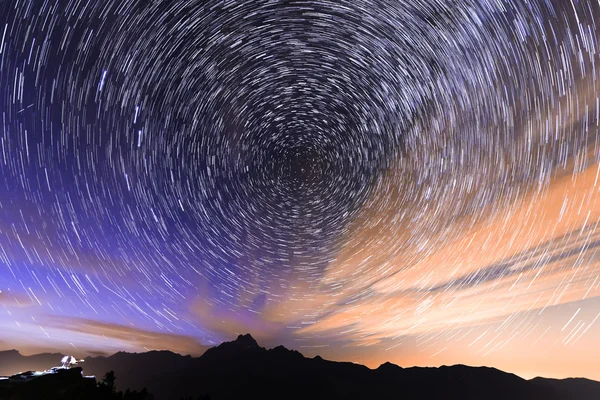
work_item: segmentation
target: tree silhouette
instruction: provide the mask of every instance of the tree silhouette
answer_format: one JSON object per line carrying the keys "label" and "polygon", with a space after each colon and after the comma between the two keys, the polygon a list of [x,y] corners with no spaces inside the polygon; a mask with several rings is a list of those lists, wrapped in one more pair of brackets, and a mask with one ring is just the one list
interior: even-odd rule
{"label": "tree silhouette", "polygon": [[112,371],[107,372],[104,377],[101,384],[102,385],[109,391],[113,393],[116,392],[116,384],[115,386],[116,377],[114,371],[110,370]]}
{"label": "tree silhouette", "polygon": [[152,394],[148,393],[146,388],[144,388],[140,391],[135,390],[131,391],[128,387],[124,393],[121,391],[117,392],[115,383],[116,379],[114,371],[108,371],[105,375],[102,381],[97,386],[99,398],[103,399],[122,400],[151,400],[155,397]]}

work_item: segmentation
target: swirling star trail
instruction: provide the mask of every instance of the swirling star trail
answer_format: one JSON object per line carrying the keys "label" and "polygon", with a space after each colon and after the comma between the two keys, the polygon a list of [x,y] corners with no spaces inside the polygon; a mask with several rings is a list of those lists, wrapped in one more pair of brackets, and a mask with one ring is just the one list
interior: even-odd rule
{"label": "swirling star trail", "polygon": [[495,366],[527,377],[580,375],[600,379],[596,366],[600,351],[600,269],[599,264],[600,116],[598,56],[600,5],[594,0],[453,0],[251,1],[13,0],[0,3],[0,300],[1,347],[29,351],[58,350],[84,354],[166,349],[199,355],[204,348],[249,331],[264,345],[284,344],[308,354],[375,365],[388,360],[403,365],[477,364]]}

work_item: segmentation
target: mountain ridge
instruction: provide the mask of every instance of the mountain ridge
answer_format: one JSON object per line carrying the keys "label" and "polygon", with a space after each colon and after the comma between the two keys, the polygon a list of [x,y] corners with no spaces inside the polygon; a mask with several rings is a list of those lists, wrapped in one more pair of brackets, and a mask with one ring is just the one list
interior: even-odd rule
{"label": "mountain ridge", "polygon": [[[210,395],[210,399],[269,398],[310,399],[360,398],[389,399],[475,399],[479,398],[498,399],[525,399],[572,400],[600,399],[600,382],[584,378],[551,379],[538,377],[528,380],[492,367],[473,367],[460,364],[451,366],[404,368],[388,361],[373,369],[360,364],[326,360],[319,356],[309,359],[299,352],[280,345],[270,349],[262,348],[251,335],[247,334],[209,349],[199,357],[186,356],[166,350],[137,353],[118,352],[110,356],[87,357],[81,366],[87,374],[101,378],[112,369],[116,374],[118,388],[140,390],[145,387],[159,400],[167,400]],[[15,363],[15,351],[0,352],[0,375],[7,375],[3,355],[10,355]],[[21,356],[22,366],[37,360],[35,356]],[[50,357],[47,352],[38,363],[46,362]],[[53,363],[60,363],[58,357]]]}

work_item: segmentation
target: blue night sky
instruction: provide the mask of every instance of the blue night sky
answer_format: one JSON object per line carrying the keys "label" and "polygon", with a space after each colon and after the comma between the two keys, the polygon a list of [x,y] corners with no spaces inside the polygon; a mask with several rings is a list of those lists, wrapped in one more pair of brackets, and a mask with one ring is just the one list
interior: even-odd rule
{"label": "blue night sky", "polygon": [[529,377],[599,376],[600,336],[600,202],[600,117],[598,55],[600,8],[596,1],[479,1],[459,0],[249,1],[22,0],[0,2],[0,349],[24,352],[64,351],[78,356],[159,349],[198,355],[210,346],[248,332],[267,348],[281,344],[304,353],[376,366],[388,360],[403,366],[454,364],[488,365]]}

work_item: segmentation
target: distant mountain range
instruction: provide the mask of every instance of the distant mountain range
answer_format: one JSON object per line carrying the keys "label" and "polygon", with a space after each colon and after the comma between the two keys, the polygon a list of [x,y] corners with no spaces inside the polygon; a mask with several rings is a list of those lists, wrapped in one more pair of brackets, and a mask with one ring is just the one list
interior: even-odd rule
{"label": "distant mountain range", "polygon": [[[280,346],[268,350],[259,346],[252,336],[247,334],[208,350],[200,357],[183,356],[167,351],[153,351],[145,353],[117,353],[109,357],[88,357],[82,365],[85,375],[95,375],[100,381],[107,371],[115,371],[117,390],[146,388],[158,400],[175,400],[210,396],[210,400],[229,399],[459,399],[588,400],[600,400],[600,382],[580,378],[559,380],[540,378],[529,380],[492,368],[459,365],[434,368],[403,368],[386,362],[374,370],[355,363],[326,361],[320,357],[306,358],[299,352]],[[45,369],[58,365],[62,354],[44,354],[26,357],[15,351],[0,352],[0,375],[10,375],[23,371]]]}

